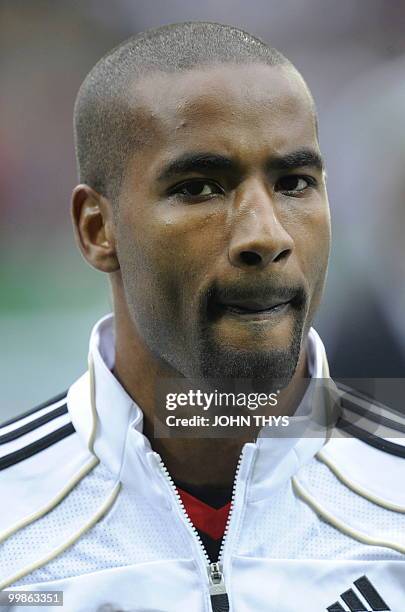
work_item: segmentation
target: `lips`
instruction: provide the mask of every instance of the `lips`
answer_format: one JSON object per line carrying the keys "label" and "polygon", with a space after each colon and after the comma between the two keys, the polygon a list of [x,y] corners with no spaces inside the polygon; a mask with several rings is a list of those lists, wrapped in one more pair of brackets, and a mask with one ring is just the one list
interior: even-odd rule
{"label": "lips", "polygon": [[249,302],[241,304],[242,303],[219,303],[218,305],[219,309],[230,314],[247,317],[254,316],[265,316],[280,313],[286,309],[290,303],[290,301],[278,302],[271,304],[264,305],[249,301]]}
{"label": "lips", "polygon": [[253,285],[244,284],[228,286],[213,285],[206,303],[207,313],[210,320],[214,321],[225,316],[232,316],[241,320],[256,319],[270,319],[282,316],[291,310],[300,311],[306,302],[305,292],[302,286],[296,285],[282,286],[267,282]]}
{"label": "lips", "polygon": [[233,311],[240,314],[247,314],[267,312],[277,309],[291,302],[289,299],[282,300],[275,298],[271,299],[244,299],[240,300],[219,302],[219,306],[227,310]]}

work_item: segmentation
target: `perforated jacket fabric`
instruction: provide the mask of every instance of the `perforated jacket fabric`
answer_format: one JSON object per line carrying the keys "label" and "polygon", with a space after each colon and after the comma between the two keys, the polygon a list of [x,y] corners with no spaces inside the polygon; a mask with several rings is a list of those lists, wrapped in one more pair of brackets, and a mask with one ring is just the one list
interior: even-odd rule
{"label": "perforated jacket fabric", "polygon": [[[344,426],[322,435],[307,435],[306,426],[291,430],[301,434],[282,438],[267,435],[263,429],[256,442],[244,445],[236,481],[231,517],[219,566],[223,579],[218,589],[211,581],[212,571],[200,543],[180,505],[160,459],[142,432],[142,412],[111,373],[114,360],[113,320],[108,316],[95,325],[90,342],[91,369],[58,398],[3,426],[0,431],[0,489],[4,507],[0,517],[0,588],[35,593],[46,590],[63,591],[64,605],[45,608],[73,612],[209,612],[216,609],[243,612],[332,612],[355,610],[405,610],[405,449],[400,433],[404,418],[351,393],[345,394],[356,408],[345,411]],[[327,376],[326,356],[320,338],[313,329],[309,333],[308,352],[311,375],[315,380]],[[296,415],[301,426],[311,416],[313,395],[306,393]],[[384,425],[376,423],[376,415],[383,416]],[[372,437],[366,425],[374,422]]]}

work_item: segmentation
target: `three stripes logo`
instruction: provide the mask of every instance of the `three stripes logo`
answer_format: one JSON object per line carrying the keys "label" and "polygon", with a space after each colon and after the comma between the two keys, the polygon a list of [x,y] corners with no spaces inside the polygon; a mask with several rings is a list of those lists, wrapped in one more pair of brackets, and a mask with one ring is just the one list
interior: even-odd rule
{"label": "three stripes logo", "polygon": [[[355,580],[353,584],[362,598],[361,600],[352,587],[340,595],[340,597],[346,605],[350,612],[384,612],[392,610],[384,601],[370,581],[365,575]],[[346,608],[338,601],[326,608],[328,612],[348,612]],[[367,602],[369,608],[365,606]]]}

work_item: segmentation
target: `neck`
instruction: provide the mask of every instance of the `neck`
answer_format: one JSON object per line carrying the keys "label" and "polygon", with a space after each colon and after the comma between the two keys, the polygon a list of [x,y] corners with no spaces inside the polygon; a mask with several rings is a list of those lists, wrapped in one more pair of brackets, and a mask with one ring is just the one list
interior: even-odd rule
{"label": "neck", "polygon": [[[143,432],[149,440],[152,447],[161,457],[173,479],[195,486],[199,485],[228,487],[232,485],[238,460],[243,445],[247,442],[255,441],[260,427],[244,428],[244,433],[237,437],[221,438],[186,438],[154,438],[154,417],[156,405],[156,390],[160,381],[164,378],[171,377],[179,379],[181,375],[151,353],[132,321],[126,308],[115,308],[116,356],[114,374],[129,394],[141,408],[144,416],[144,425]],[[304,343],[295,372],[290,382],[279,394],[276,414],[273,408],[271,414],[284,415],[293,415],[299,404],[307,386],[303,383],[308,376],[306,353],[306,346]]]}

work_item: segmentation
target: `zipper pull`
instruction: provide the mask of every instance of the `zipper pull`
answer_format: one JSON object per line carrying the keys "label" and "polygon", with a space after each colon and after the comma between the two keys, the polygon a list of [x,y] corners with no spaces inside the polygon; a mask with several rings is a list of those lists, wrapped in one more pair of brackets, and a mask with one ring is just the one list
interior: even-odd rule
{"label": "zipper pull", "polygon": [[222,572],[222,568],[220,562],[210,563],[208,568],[209,580],[209,590],[212,608],[213,612],[229,612],[229,601]]}

